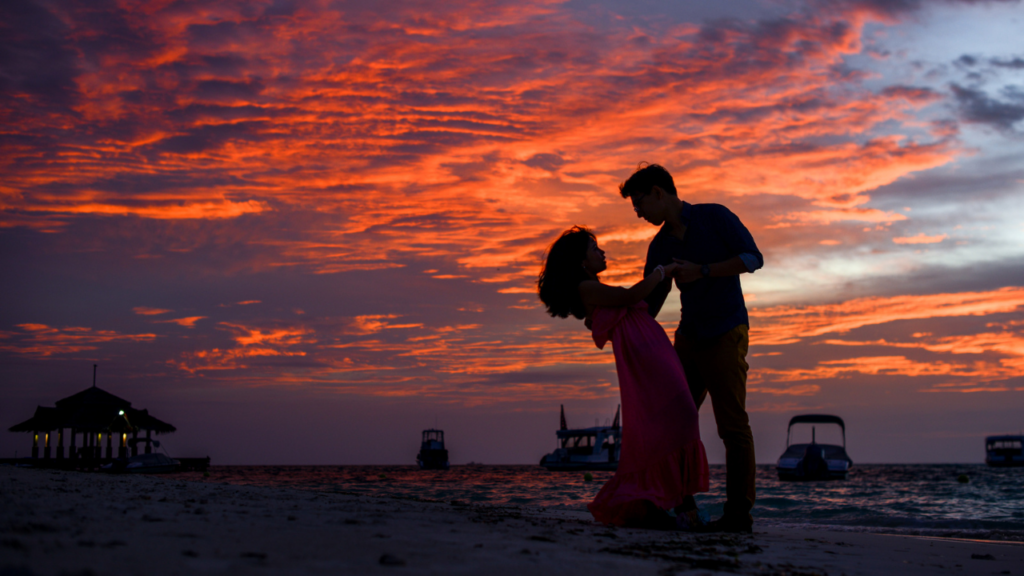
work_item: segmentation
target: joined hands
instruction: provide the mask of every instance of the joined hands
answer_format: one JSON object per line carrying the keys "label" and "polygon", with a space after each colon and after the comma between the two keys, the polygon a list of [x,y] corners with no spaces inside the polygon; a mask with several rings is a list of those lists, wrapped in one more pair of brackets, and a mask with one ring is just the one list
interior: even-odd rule
{"label": "joined hands", "polygon": [[[702,278],[701,269],[701,265],[684,260],[673,258],[674,263],[665,266],[666,276],[672,276],[678,283],[689,283]],[[671,266],[673,272],[669,272]]]}

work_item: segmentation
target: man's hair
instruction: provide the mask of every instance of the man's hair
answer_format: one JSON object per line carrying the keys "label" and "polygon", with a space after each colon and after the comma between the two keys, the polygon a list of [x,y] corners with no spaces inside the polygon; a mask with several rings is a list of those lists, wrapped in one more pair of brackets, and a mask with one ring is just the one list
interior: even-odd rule
{"label": "man's hair", "polygon": [[594,234],[585,227],[575,226],[561,234],[548,250],[543,267],[538,279],[538,291],[540,299],[545,305],[549,314],[555,317],[567,318],[570,314],[581,320],[586,316],[586,310],[578,289],[581,282],[591,278],[582,265],[591,241],[596,241]]}
{"label": "man's hair", "polygon": [[650,193],[653,186],[657,186],[672,196],[678,196],[672,177],[666,169],[659,165],[641,162],[635,172],[624,182],[619,187],[622,198],[629,198],[639,195]]}

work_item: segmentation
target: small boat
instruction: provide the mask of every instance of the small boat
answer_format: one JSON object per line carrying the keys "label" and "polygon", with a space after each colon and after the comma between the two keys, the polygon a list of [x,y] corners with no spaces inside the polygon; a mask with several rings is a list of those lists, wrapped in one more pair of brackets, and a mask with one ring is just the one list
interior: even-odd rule
{"label": "small boat", "polygon": [[617,469],[621,445],[621,432],[618,408],[612,426],[601,426],[579,429],[569,429],[566,422],[563,405],[561,411],[561,428],[556,433],[559,448],[541,458],[540,465],[551,471],[603,470],[612,471]]}
{"label": "small boat", "polygon": [[150,474],[169,473],[177,471],[179,467],[179,462],[161,453],[139,454],[126,459],[119,458],[108,464],[101,466],[102,471],[114,473],[145,473]]}
{"label": "small boat", "polygon": [[[787,448],[777,462],[777,472],[780,480],[791,480],[795,481],[845,479],[853,463],[846,453],[845,446],[845,425],[841,417],[830,415],[798,415],[791,418],[787,432]],[[843,437],[843,446],[817,443],[815,437],[816,431],[812,426],[812,440],[810,444],[790,444],[792,425],[801,423],[822,424],[837,424],[841,428]]]}
{"label": "small boat", "polygon": [[444,440],[444,431],[435,429],[423,430],[421,448],[417,456],[417,463],[421,469],[434,470],[445,470],[449,469],[448,451],[445,449]]}
{"label": "small boat", "polygon": [[999,435],[986,437],[986,464],[995,467],[1013,467],[1024,466],[1024,436],[1020,435]]}

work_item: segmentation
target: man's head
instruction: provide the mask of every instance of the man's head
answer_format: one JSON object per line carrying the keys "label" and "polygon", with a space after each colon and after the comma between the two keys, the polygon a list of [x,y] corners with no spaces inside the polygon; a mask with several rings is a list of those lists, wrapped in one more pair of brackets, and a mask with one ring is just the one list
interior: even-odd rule
{"label": "man's head", "polygon": [[642,218],[655,225],[661,225],[667,217],[667,211],[673,209],[678,202],[677,193],[672,176],[661,165],[641,163],[637,170],[624,182],[619,187],[622,197],[630,199],[637,216]]}

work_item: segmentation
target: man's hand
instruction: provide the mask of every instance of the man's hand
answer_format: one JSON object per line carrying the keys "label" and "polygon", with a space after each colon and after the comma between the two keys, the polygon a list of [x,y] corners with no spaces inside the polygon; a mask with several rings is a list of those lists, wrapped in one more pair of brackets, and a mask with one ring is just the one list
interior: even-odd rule
{"label": "man's hand", "polygon": [[702,278],[701,269],[701,265],[684,260],[673,258],[674,262],[679,266],[675,270],[673,276],[678,283],[687,283],[695,281]]}

